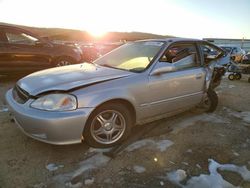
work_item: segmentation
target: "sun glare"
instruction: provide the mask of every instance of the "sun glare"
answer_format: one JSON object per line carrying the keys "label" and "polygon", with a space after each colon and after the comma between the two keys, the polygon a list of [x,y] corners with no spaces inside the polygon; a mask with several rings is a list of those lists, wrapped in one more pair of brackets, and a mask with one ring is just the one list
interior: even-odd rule
{"label": "sun glare", "polygon": [[102,30],[97,29],[95,30],[90,30],[87,32],[91,33],[89,34],[96,38],[99,38],[104,36],[107,32],[106,31],[102,31]]}

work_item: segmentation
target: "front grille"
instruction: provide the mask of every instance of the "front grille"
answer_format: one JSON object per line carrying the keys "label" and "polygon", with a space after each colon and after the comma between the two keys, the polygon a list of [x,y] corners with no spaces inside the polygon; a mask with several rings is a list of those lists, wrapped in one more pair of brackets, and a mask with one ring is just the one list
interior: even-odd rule
{"label": "front grille", "polygon": [[14,100],[19,103],[23,104],[28,101],[29,98],[29,94],[24,90],[17,85],[14,86],[16,87],[14,87],[12,92]]}

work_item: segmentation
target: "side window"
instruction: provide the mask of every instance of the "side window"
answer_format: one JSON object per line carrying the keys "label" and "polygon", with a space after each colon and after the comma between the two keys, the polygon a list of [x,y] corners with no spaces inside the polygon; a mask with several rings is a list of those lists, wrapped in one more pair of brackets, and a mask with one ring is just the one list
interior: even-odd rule
{"label": "side window", "polygon": [[202,50],[205,62],[205,63],[209,63],[211,61],[215,59],[222,53],[224,52],[215,47],[209,44],[205,44],[207,43],[201,45],[201,50]]}
{"label": "side window", "polygon": [[0,32],[0,43],[7,43],[8,41],[8,40],[5,34],[1,29]]}
{"label": "side window", "polygon": [[166,51],[160,60],[161,62],[172,63],[178,69],[176,70],[181,70],[190,68],[200,66],[200,64],[198,58],[197,50],[195,45],[193,44],[176,44],[174,45],[169,47]]}
{"label": "side window", "polygon": [[25,33],[17,31],[7,31],[5,32],[6,34],[6,38],[7,36],[8,43],[13,44],[18,44],[31,45],[35,45],[35,42],[39,40],[38,39],[31,36]]}

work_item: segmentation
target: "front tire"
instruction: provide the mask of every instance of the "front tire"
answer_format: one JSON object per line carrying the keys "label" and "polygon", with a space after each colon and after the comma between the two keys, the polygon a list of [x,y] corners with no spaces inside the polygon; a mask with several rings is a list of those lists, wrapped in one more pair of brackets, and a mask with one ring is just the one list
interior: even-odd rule
{"label": "front tire", "polygon": [[210,88],[207,92],[207,95],[204,100],[203,105],[205,109],[206,112],[210,113],[215,111],[217,107],[218,103],[218,97],[215,91],[211,89]]}
{"label": "front tire", "polygon": [[71,58],[65,57],[60,57],[62,58],[58,58],[55,62],[54,65],[55,67],[59,67],[69,65],[74,64],[74,62]]}
{"label": "front tire", "polygon": [[123,105],[116,103],[110,103],[101,106],[96,109],[90,116],[86,124],[83,134],[85,140],[87,144],[93,147],[105,148],[113,146],[119,144],[129,136],[133,123],[131,115],[128,109]]}
{"label": "front tire", "polygon": [[235,79],[235,75],[233,74],[229,74],[228,77],[229,80],[233,81]]}

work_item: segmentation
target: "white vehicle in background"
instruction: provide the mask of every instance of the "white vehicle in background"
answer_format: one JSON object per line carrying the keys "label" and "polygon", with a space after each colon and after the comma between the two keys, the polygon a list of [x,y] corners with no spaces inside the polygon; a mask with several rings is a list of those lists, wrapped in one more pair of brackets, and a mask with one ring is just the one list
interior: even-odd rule
{"label": "white vehicle in background", "polygon": [[237,63],[241,62],[241,61],[243,57],[246,53],[242,48],[238,46],[224,45],[219,45],[219,47],[220,47],[226,51],[226,52],[230,54],[232,60]]}

